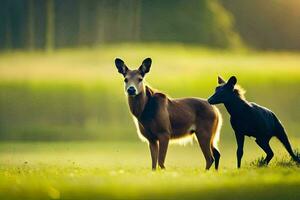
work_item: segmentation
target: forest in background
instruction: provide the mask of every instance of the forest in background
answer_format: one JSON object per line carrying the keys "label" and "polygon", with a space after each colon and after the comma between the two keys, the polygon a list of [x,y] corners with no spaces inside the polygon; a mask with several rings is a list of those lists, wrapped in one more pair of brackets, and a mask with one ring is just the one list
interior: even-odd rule
{"label": "forest in background", "polygon": [[[137,68],[145,57],[153,58],[153,66],[147,79],[152,86],[174,97],[194,96],[206,98],[213,92],[217,75],[222,75],[226,78],[235,74],[248,91],[247,98],[266,106],[278,114],[292,137],[298,138],[300,107],[290,102],[299,102],[300,67],[300,38],[300,0],[251,0],[246,1],[232,0],[18,0],[0,0],[0,140],[104,140],[133,140],[137,139],[125,97],[122,77],[117,72],[114,65],[114,58],[119,57],[125,60],[130,68]],[[232,141],[233,134],[228,123],[224,123],[222,139]],[[229,120],[225,110],[221,110],[225,122]]]}
{"label": "forest in background", "polygon": [[246,46],[256,49],[267,49],[300,50],[300,14],[299,10],[300,0],[253,0],[249,1],[229,0],[150,0],[57,0],[0,0],[0,50],[7,50],[16,49],[27,50],[42,49],[51,50],[59,48],[97,46],[108,43],[129,42],[173,42],[221,48],[226,48]]}
{"label": "forest in background", "polygon": [[130,69],[136,69],[147,56],[152,58],[152,66],[144,81],[148,85],[166,94],[171,98],[194,97],[207,98],[214,93],[219,75],[226,79],[235,74],[239,83],[247,92],[245,96],[247,100],[269,108],[277,115],[284,126],[296,155],[300,157],[300,38],[300,0],[0,0],[0,199],[13,200],[70,199],[74,200],[89,199],[181,199],[230,200],[234,199],[253,200],[300,200],[300,168],[290,157],[276,137],[269,142],[275,155],[267,168],[264,162],[265,154],[252,137],[246,137],[241,169],[236,170],[236,137],[230,123],[230,117],[224,105],[218,105],[223,121],[218,148],[221,154],[220,167],[218,171],[211,167],[210,171],[204,170],[206,163],[197,141],[183,146],[169,145],[165,164],[167,170],[152,171],[149,146],[138,139],[124,90],[124,78],[115,67],[114,61],[116,57],[122,58]]}

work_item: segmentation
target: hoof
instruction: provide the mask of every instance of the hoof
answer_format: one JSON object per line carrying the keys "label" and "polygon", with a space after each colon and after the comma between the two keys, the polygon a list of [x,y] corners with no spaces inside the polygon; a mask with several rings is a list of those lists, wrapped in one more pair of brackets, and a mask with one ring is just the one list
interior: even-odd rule
{"label": "hoof", "polygon": [[165,166],[160,166],[161,171],[162,170],[166,170]]}

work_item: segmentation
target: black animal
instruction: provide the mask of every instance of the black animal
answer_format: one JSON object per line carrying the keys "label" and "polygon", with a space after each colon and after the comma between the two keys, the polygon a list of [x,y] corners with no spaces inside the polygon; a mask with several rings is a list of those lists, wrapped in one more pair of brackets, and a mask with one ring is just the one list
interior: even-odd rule
{"label": "black animal", "polygon": [[300,163],[300,159],[295,155],[292,149],[284,128],[280,121],[273,112],[266,108],[251,102],[246,101],[244,97],[244,91],[240,86],[236,85],[237,81],[236,77],[232,76],[226,83],[221,77],[218,77],[218,82],[220,85],[216,87],[215,92],[208,100],[209,103],[213,105],[223,103],[225,106],[231,117],[230,119],[231,125],[234,130],[237,142],[237,167],[240,168],[241,164],[241,160],[243,155],[244,137],[247,136],[251,136],[256,138],[256,142],[264,151],[267,155],[263,162],[267,165],[273,157],[273,152],[269,144],[270,139],[274,136],[278,138],[284,146],[292,158],[295,162]]}

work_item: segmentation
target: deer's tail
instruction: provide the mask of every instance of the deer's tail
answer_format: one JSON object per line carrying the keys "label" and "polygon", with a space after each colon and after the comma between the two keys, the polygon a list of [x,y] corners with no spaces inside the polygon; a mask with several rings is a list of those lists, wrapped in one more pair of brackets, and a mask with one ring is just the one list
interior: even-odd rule
{"label": "deer's tail", "polygon": [[212,146],[216,149],[218,150],[218,146],[220,138],[220,134],[222,125],[223,122],[221,113],[219,111],[215,106],[214,109],[217,115],[217,120],[214,133],[212,142]]}

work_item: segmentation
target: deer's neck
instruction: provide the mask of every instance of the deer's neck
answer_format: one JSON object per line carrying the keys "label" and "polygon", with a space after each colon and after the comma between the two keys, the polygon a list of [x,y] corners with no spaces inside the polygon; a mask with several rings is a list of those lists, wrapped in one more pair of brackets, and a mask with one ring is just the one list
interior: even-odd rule
{"label": "deer's neck", "polygon": [[228,102],[224,103],[225,106],[231,117],[238,117],[244,114],[246,110],[245,110],[249,105],[247,101],[236,96],[235,96]]}
{"label": "deer's neck", "polygon": [[144,110],[149,98],[149,95],[147,95],[147,90],[150,89],[146,86],[144,90],[142,92],[135,96],[128,96],[128,101],[131,113],[138,119],[140,118]]}

